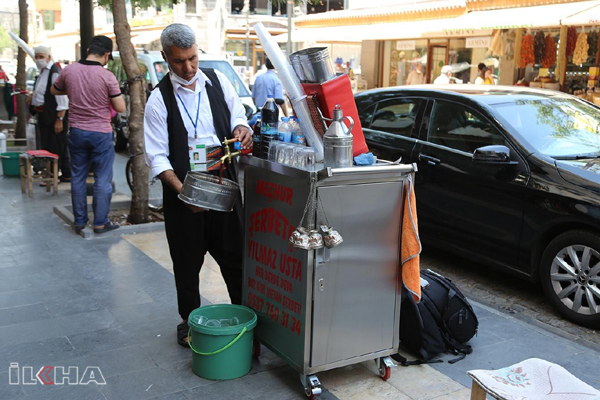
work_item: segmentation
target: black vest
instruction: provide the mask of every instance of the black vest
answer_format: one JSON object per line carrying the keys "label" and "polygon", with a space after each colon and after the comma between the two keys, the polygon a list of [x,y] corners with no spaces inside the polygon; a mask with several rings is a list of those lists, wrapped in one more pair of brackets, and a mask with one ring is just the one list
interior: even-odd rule
{"label": "black vest", "polygon": [[[51,125],[55,122],[57,114],[56,107],[57,109],[57,104],[55,96],[51,94],[52,80],[52,76],[56,73],[60,73],[60,70],[54,62],[49,71],[47,84],[46,89],[44,96],[44,112],[40,114],[39,118],[41,122],[45,125]],[[37,85],[37,79],[36,82]]]}
{"label": "black vest", "polygon": [[[187,173],[190,169],[188,134],[186,129],[174,95],[172,82],[167,73],[157,85],[161,92],[167,111],[167,119],[169,150],[169,154],[168,158],[175,173],[181,182],[183,182]],[[205,86],[209,100],[214,125],[217,136],[221,142],[228,138],[232,138],[231,122],[231,113],[225,100],[224,93],[219,80],[213,69],[200,69],[210,80],[212,84],[206,84]],[[229,178],[237,181],[237,165],[232,165],[234,171],[230,171]]]}

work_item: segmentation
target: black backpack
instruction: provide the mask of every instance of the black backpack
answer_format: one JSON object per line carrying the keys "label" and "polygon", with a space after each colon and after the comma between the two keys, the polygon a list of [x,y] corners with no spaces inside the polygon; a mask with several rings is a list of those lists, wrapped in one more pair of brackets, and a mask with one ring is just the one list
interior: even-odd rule
{"label": "black backpack", "polygon": [[400,341],[402,346],[419,357],[418,361],[408,361],[400,355],[392,356],[403,365],[410,365],[437,362],[442,362],[442,360],[432,360],[438,353],[449,352],[460,356],[448,362],[453,363],[458,361],[472,352],[472,348],[465,343],[477,334],[478,320],[471,305],[455,284],[449,279],[429,270],[421,271],[421,301],[416,303],[411,294],[404,290],[401,304],[400,327]]}

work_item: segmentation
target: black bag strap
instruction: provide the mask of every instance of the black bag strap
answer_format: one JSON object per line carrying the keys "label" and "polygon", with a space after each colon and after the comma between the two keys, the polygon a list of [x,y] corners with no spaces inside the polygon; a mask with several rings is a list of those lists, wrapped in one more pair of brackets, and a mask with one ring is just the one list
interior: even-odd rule
{"label": "black bag strap", "polygon": [[439,359],[435,360],[423,361],[425,360],[413,360],[409,361],[404,357],[397,353],[398,354],[395,354],[391,355],[392,358],[403,366],[419,365],[423,364],[442,363],[443,363],[443,360]]}

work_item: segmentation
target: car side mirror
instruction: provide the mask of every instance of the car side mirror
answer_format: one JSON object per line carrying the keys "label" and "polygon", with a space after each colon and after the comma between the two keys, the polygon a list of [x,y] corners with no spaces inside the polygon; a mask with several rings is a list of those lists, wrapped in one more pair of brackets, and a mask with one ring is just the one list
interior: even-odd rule
{"label": "car side mirror", "polygon": [[479,164],[511,165],[519,164],[515,161],[510,161],[510,150],[507,146],[503,145],[490,145],[488,146],[484,146],[476,149],[473,154],[472,161]]}

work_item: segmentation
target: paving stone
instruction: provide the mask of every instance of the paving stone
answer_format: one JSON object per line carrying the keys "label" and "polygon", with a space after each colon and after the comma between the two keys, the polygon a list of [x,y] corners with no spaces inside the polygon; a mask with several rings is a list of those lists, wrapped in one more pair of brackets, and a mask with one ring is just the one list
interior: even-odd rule
{"label": "paving stone", "polygon": [[39,390],[37,390],[33,393],[27,395],[26,400],[107,400],[100,390],[101,386],[91,383],[87,385],[59,386],[48,385],[50,386],[35,385],[39,386]]}
{"label": "paving stone", "polygon": [[[27,289],[15,291],[8,293],[0,293],[0,309],[34,304],[55,301],[67,301],[73,299],[82,298],[81,294],[67,286],[63,285],[56,286],[41,288],[34,287]],[[11,268],[15,270],[19,268]],[[7,269],[0,270],[3,271]]]}
{"label": "paving stone", "polygon": [[55,318],[96,311],[105,310],[104,306],[98,302],[90,299],[80,298],[63,301],[54,301],[45,303],[45,306],[50,314]]}
{"label": "paving stone", "polygon": [[43,303],[38,303],[36,304],[0,309],[0,327],[27,322],[51,318],[52,316]]}
{"label": "paving stone", "polygon": [[110,326],[109,328],[74,334],[67,335],[68,340],[76,351],[78,355],[90,354],[96,352],[107,351],[137,344],[138,342],[135,337],[132,338],[130,334],[125,333],[120,325],[116,323]]}
{"label": "paving stone", "polygon": [[9,378],[8,365],[6,365],[8,371],[0,372],[0,399],[15,399],[23,397],[25,394],[22,388],[22,385],[13,385],[9,384]]}
{"label": "paving stone", "polygon": [[117,399],[119,400],[124,399],[133,400],[150,399],[154,397],[161,396],[182,391],[185,387],[176,374],[157,367],[107,378],[107,385],[101,387],[100,389],[105,396],[107,400]]}
{"label": "paving stone", "polygon": [[330,390],[332,394],[341,400],[372,400],[385,399],[410,400],[411,398],[392,385],[384,381],[379,377],[373,377],[366,379],[357,381]]}
{"label": "paving stone", "polygon": [[191,389],[197,387],[209,385],[214,383],[214,381],[208,380],[200,377],[193,372],[192,367],[192,361],[191,356],[187,356],[187,360],[170,363],[159,366],[161,368],[171,372],[178,376],[179,380],[184,384],[187,389]]}
{"label": "paving stone", "polygon": [[55,338],[77,333],[102,329],[110,325],[114,320],[111,314],[104,310],[99,310],[86,313],[37,321],[28,322],[4,327],[0,327],[0,335],[4,343],[16,344],[40,341],[51,338]]}
{"label": "paving stone", "polygon": [[185,396],[185,391],[180,391],[182,392],[178,392],[169,394],[162,396],[152,398],[152,400],[185,400],[189,399]]}
{"label": "paving stone", "polygon": [[131,323],[135,323],[150,320],[167,318],[177,315],[177,309],[175,304],[168,304],[153,302],[148,303],[109,308],[109,312],[114,316],[117,322],[125,324]]}
{"label": "paving stone", "polygon": [[[424,365],[415,365],[415,366],[403,367],[398,366],[391,369],[391,378],[386,382],[393,386],[400,391],[414,400],[427,400],[463,389],[465,387],[454,380],[437,372],[432,366],[438,364]],[[369,361],[361,364],[366,368],[371,371],[373,376],[380,380],[376,363]],[[332,392],[337,396],[336,392]]]}
{"label": "paving stone", "polygon": [[0,347],[0,360],[5,360],[0,363],[0,372],[8,371],[10,362],[15,362],[22,366],[36,366],[51,365],[57,362],[78,356],[79,354],[74,347],[66,337],[61,337],[34,342],[17,344],[13,343]]}

